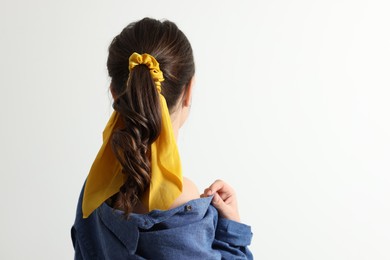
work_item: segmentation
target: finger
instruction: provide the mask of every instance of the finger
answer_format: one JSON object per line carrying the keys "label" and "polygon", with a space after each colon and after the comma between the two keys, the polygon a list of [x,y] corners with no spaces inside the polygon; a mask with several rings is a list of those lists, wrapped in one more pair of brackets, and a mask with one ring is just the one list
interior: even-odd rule
{"label": "finger", "polygon": [[208,197],[212,194],[208,194],[205,192],[199,196],[202,198]]}
{"label": "finger", "polygon": [[212,193],[209,188],[206,188],[201,195],[201,197],[207,197],[212,195]]}
{"label": "finger", "polygon": [[213,182],[209,187],[204,190],[204,194],[210,196],[212,195],[223,187],[223,181],[219,180],[217,180]]}
{"label": "finger", "polygon": [[226,184],[224,181],[220,180],[216,180],[213,184],[210,185],[209,189],[212,193],[212,194],[216,192],[221,190],[222,191],[223,191]]}
{"label": "finger", "polygon": [[203,194],[206,194],[204,195],[208,196],[212,195],[212,192],[210,188],[207,188],[205,189]]}
{"label": "finger", "polygon": [[227,200],[233,196],[233,194],[229,192],[225,192],[217,191],[218,195],[220,196],[223,201],[225,201],[226,204]]}
{"label": "finger", "polygon": [[219,195],[220,194],[216,193],[213,198],[212,203],[215,208],[219,210],[224,211],[225,207],[226,207],[226,205],[222,199]]}

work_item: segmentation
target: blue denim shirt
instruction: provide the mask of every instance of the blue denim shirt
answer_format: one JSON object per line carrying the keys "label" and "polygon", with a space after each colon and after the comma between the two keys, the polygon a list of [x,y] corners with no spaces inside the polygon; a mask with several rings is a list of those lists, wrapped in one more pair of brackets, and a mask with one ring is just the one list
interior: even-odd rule
{"label": "blue denim shirt", "polygon": [[71,234],[75,253],[75,259],[107,259],[111,260],[122,259],[254,259],[248,248],[251,242],[252,234],[250,226],[233,221],[218,217],[218,211],[210,204],[213,197],[201,198],[190,201],[183,205],[167,211],[154,210],[146,214],[131,214],[129,219],[125,219],[121,211],[115,210],[104,203],[86,219],[82,218],[81,206],[84,189],[83,187],[78,204],[75,222],[71,230]]}

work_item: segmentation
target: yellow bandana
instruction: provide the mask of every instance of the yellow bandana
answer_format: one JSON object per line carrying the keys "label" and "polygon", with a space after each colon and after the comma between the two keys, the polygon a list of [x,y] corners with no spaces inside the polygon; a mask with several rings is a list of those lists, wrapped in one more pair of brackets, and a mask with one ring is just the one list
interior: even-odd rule
{"label": "yellow bandana", "polygon": [[[143,54],[133,53],[129,59],[129,70],[140,64],[145,64],[149,69],[158,91],[160,100],[162,117],[162,126],[160,135],[151,146],[151,179],[150,186],[143,198],[144,205],[150,210],[158,209],[163,210],[167,210],[181,193],[183,179],[180,158],[173,131],[168,108],[164,97],[161,93],[161,83],[164,79],[158,63],[154,57],[148,54]],[[111,149],[110,142],[113,131],[122,123],[118,112],[114,111],[103,132],[103,143],[90,170],[85,186],[82,206],[83,214],[83,218],[86,218],[107,199],[119,191],[120,187],[125,183],[125,175],[121,173],[122,167]]]}

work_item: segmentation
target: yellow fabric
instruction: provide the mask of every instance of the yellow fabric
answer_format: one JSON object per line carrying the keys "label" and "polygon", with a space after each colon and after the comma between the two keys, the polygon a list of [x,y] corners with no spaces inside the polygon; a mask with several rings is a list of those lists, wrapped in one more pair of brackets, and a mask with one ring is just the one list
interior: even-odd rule
{"label": "yellow fabric", "polygon": [[[152,55],[133,53],[129,59],[129,70],[132,70],[136,65],[144,64],[149,67],[151,75],[154,81],[159,94],[162,117],[162,127],[160,135],[151,146],[151,180],[149,189],[144,195],[142,201],[146,207],[150,210],[158,209],[165,210],[169,208],[177,197],[181,194],[183,179],[180,158],[173,131],[168,108],[164,97],[161,93],[161,83],[164,79],[158,63]],[[119,191],[125,180],[125,175],[121,174],[122,168],[119,162],[115,157],[110,145],[110,141],[113,131],[122,124],[119,113],[114,111],[103,132],[103,143],[97,155],[89,173],[85,186],[82,206],[83,214],[83,218],[86,218],[107,199]]]}

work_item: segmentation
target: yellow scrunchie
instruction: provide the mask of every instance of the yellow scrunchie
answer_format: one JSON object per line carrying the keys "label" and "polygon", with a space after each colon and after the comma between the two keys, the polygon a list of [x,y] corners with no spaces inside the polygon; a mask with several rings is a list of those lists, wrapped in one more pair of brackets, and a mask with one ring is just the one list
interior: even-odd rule
{"label": "yellow scrunchie", "polygon": [[[164,79],[158,63],[154,57],[148,54],[143,54],[133,53],[129,59],[129,71],[139,64],[145,64],[149,69],[159,94],[162,117],[162,126],[160,135],[151,146],[151,180],[149,188],[142,200],[143,204],[150,210],[158,209],[163,210],[167,210],[181,193],[183,180],[180,158],[173,131],[168,108],[164,97],[161,93],[161,83]],[[111,149],[110,142],[113,131],[122,123],[118,112],[114,111],[109,120],[103,132],[103,144],[100,149],[90,170],[85,186],[82,206],[83,218],[86,218],[107,199],[119,191],[120,187],[124,184],[125,176],[121,173],[122,167]]]}

